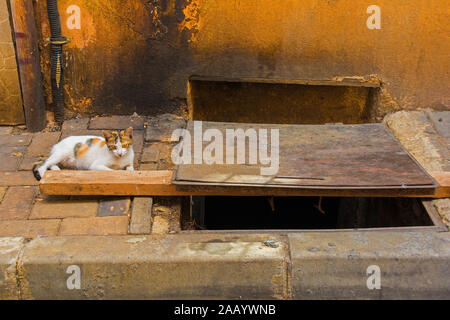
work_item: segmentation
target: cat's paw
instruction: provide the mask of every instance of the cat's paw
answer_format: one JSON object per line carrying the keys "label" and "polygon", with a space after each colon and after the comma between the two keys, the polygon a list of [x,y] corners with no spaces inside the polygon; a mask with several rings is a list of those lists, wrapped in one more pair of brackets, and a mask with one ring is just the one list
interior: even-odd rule
{"label": "cat's paw", "polygon": [[36,181],[40,181],[42,177],[41,176],[38,170],[38,165],[34,165],[32,170],[33,172],[34,177],[38,180]]}

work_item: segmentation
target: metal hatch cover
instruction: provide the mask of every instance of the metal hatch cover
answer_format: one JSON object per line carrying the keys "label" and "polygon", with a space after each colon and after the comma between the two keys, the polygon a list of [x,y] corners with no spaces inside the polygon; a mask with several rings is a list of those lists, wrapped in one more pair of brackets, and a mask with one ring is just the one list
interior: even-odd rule
{"label": "metal hatch cover", "polygon": [[[234,164],[207,164],[197,157],[197,164],[192,161],[188,164],[180,164],[175,167],[172,184],[183,185],[183,189],[189,190],[188,186],[235,186],[307,189],[327,189],[331,190],[348,189],[427,189],[438,188],[438,184],[414,159],[383,124],[368,124],[346,125],[339,124],[311,125],[249,124],[242,123],[196,122],[196,137],[194,133],[194,121],[189,121],[187,127],[193,147],[195,138],[201,138],[207,129],[218,129],[223,135],[223,163],[226,163],[226,146],[233,146],[226,138],[226,129],[242,130],[253,129],[258,133],[263,129],[267,129],[267,138],[262,144],[267,141],[267,153],[271,153],[270,129],[279,129],[279,168],[277,173],[272,175],[261,175],[261,169],[268,166],[260,164],[259,153],[257,164],[249,164],[249,140],[245,139],[246,147],[245,164],[236,164],[236,141],[234,141]],[[212,141],[201,141],[203,151]],[[192,147],[192,159],[194,159],[194,148]]]}

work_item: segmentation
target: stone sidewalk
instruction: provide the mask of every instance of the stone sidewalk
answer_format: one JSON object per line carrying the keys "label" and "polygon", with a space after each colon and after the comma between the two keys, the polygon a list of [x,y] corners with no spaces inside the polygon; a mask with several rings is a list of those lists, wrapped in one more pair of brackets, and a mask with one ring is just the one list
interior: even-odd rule
{"label": "stone sidewalk", "polygon": [[46,157],[54,144],[63,138],[73,135],[102,135],[102,129],[123,129],[132,126],[134,130],[133,145],[135,153],[135,170],[166,170],[174,168],[169,156],[173,145],[170,141],[170,134],[174,128],[184,127],[185,119],[167,114],[152,118],[146,118],[137,116],[87,117],[69,120],[64,123],[60,131],[53,131],[50,127],[41,132],[32,134],[15,127],[0,127],[0,155],[2,162],[0,169],[0,237],[12,237],[21,236],[27,238],[33,238],[38,236],[101,235],[149,234],[151,230],[151,218],[153,222],[154,233],[170,233],[180,231],[180,199],[137,198],[133,201],[131,197],[83,197],[61,196],[44,196],[39,193],[38,184],[31,172],[34,163]]}
{"label": "stone sidewalk", "polygon": [[[158,234],[177,233],[180,229],[181,198],[162,198],[140,197],[135,199],[128,197],[78,197],[70,196],[52,197],[39,194],[38,184],[31,172],[33,164],[46,156],[56,142],[70,135],[101,135],[101,129],[124,129],[130,126],[134,128],[134,148],[136,155],[135,166],[136,170],[169,170],[174,167],[169,158],[173,143],[169,141],[171,133],[175,128],[184,127],[187,120],[173,115],[166,114],[157,117],[149,118],[136,116],[88,117],[69,120],[63,124],[61,131],[52,131],[48,128],[41,132],[32,134],[15,127],[0,127],[0,155],[2,162],[0,169],[0,237],[12,237],[21,236],[27,238],[43,236],[95,235]],[[421,164],[428,171],[450,171],[449,147],[450,143],[450,112],[440,112],[420,111],[408,112],[402,111],[385,117],[385,123],[404,146]],[[433,202],[446,224],[450,227],[450,199],[440,199]]]}
{"label": "stone sidewalk", "polygon": [[[423,111],[413,111],[409,112],[403,111],[398,112],[386,116],[384,122],[391,130],[395,136],[417,161],[429,172],[450,172],[450,111],[437,112],[435,111],[425,110]],[[445,224],[450,228],[450,198],[433,200],[433,204],[442,218]]]}

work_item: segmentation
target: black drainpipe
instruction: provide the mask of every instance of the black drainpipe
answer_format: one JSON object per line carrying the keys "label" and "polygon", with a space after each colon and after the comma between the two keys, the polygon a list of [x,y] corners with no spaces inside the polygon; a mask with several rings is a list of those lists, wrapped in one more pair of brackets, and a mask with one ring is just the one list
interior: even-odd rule
{"label": "black drainpipe", "polygon": [[64,99],[62,83],[63,73],[62,46],[70,41],[61,34],[61,27],[59,14],[57,4],[57,0],[47,0],[47,8],[51,31],[51,35],[49,42],[51,45],[51,80],[53,103],[53,108],[56,122],[60,124],[64,121]]}

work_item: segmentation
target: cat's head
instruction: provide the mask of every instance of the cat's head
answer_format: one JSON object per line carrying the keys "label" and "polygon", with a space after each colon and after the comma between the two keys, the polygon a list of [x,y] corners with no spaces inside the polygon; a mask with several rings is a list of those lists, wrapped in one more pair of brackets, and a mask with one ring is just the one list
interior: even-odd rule
{"label": "cat's head", "polygon": [[112,131],[106,130],[102,131],[105,138],[106,144],[110,152],[111,152],[117,157],[122,157],[126,155],[132,148],[132,144],[133,128],[131,127],[123,131],[117,130]]}

